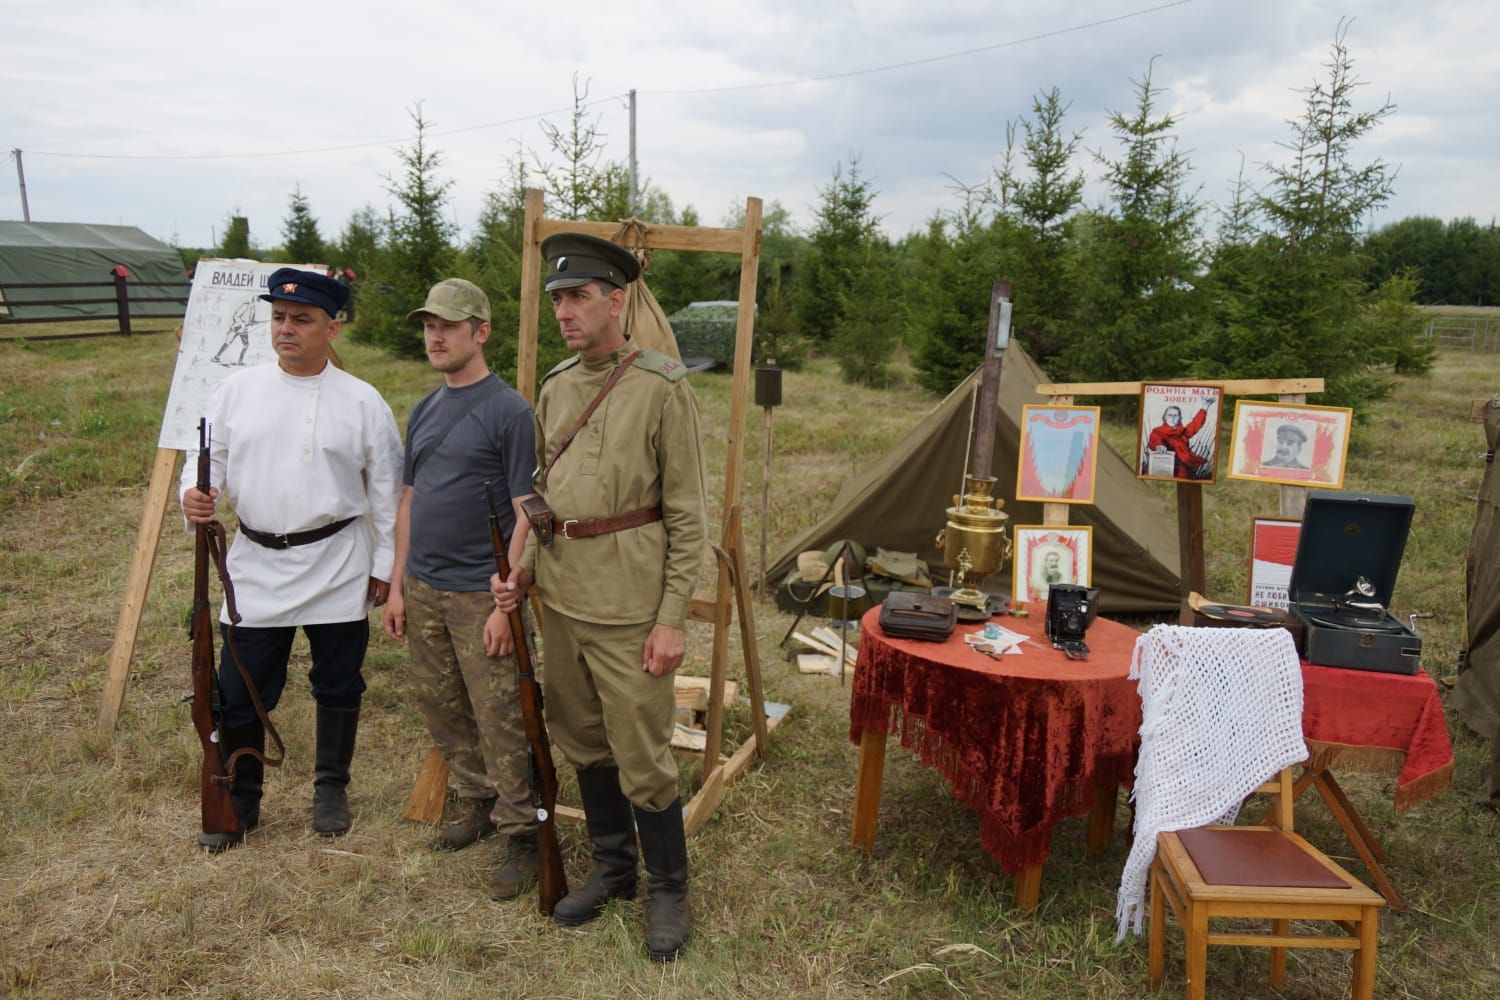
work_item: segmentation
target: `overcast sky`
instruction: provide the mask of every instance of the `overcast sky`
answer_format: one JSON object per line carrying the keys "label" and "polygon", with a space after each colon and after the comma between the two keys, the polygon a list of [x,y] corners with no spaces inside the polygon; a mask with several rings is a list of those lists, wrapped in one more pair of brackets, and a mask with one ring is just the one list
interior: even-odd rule
{"label": "overcast sky", "polygon": [[[1369,110],[1390,97],[1398,109],[1356,152],[1399,167],[1394,198],[1375,224],[1415,214],[1492,220],[1500,212],[1500,12],[1487,0],[1059,0],[1050,4],[948,0],[765,0],[550,4],[445,0],[248,4],[0,0],[0,148],[22,150],[32,220],[131,224],[183,246],[212,246],[232,210],[248,216],[258,245],[278,244],[291,190],[300,184],[326,237],[337,234],[355,209],[388,206],[384,176],[399,171],[394,149],[412,137],[408,110],[418,102],[433,125],[456,220],[467,229],[516,148],[546,149],[536,115],[569,107],[574,73],[587,80],[591,100],[638,91],[638,155],[642,176],[716,225],[749,194],[781,202],[804,229],[835,165],[855,154],[879,194],[875,206],[889,235],[899,236],[956,203],[951,184],[985,179],[1004,149],[1005,123],[1029,112],[1034,93],[1056,85],[1071,106],[1066,125],[1084,135],[1077,166],[1096,175],[1089,151],[1114,149],[1105,116],[1132,104],[1132,85],[1154,56],[1160,107],[1181,116],[1179,133],[1206,202],[1224,201],[1242,161],[1255,182],[1300,108],[1299,89],[1320,78],[1339,19],[1352,17],[1346,41],[1365,86],[1356,105]],[[623,96],[594,105],[610,159],[627,158],[628,115]],[[9,157],[0,168],[0,218],[21,218],[19,186]],[[1104,194],[1091,182],[1090,204]]]}

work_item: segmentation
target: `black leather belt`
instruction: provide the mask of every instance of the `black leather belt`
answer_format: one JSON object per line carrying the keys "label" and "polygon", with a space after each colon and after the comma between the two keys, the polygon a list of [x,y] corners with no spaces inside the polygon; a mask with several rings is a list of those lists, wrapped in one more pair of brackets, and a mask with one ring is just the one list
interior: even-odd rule
{"label": "black leather belt", "polygon": [[258,531],[240,522],[239,532],[252,541],[264,547],[280,550],[310,544],[332,536],[357,519],[350,517],[315,529],[289,533],[270,533]]}

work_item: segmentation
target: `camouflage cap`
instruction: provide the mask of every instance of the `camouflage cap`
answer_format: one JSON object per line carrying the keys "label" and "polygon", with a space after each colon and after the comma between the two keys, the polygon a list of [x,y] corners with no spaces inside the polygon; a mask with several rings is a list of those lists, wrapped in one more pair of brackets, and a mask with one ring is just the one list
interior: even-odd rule
{"label": "camouflage cap", "polygon": [[487,322],[491,319],[490,303],[486,294],[476,285],[462,278],[448,278],[431,287],[424,306],[408,313],[408,319],[420,319],[428,313],[450,322],[456,322],[472,318]]}
{"label": "camouflage cap", "polygon": [[632,252],[608,240],[579,233],[558,233],[542,241],[541,252],[549,264],[544,288],[549,291],[580,286],[594,280],[602,280],[622,290],[639,276],[641,266]]}

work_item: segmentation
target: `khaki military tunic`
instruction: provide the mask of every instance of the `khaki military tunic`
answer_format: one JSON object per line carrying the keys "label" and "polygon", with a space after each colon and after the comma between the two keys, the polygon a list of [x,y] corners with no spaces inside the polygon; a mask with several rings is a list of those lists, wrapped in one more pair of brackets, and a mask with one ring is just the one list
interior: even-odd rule
{"label": "khaki military tunic", "polygon": [[[668,748],[674,722],[675,701],[671,676],[655,678],[642,669],[643,646],[655,623],[682,629],[706,549],[706,508],[698,408],[679,361],[649,350],[625,373],[537,488],[559,520],[612,517],[660,504],[662,520],[592,538],[568,539],[557,533],[550,548],[541,548],[532,534],[522,560],[532,570],[542,603],[548,719],[557,745],[578,769],[612,763],[620,768],[621,788],[635,804],[658,811],[676,799],[676,769]],[[634,349],[628,344],[610,357],[594,360],[576,357],[554,369],[543,381],[535,409],[538,468],[596,395],[617,364]]]}

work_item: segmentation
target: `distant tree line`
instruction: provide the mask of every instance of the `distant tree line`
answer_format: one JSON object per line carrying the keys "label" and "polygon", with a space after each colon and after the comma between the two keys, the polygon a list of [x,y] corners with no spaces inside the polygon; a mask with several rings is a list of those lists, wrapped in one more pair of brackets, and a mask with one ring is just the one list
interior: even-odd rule
{"label": "distant tree line", "polygon": [[[1029,112],[1007,125],[1001,158],[978,184],[954,183],[955,206],[936,214],[923,229],[892,242],[881,230],[875,186],[856,153],[834,168],[805,233],[796,231],[785,208],[773,200],[764,210],[755,355],[795,367],[812,352],[835,358],[848,380],[879,385],[904,355],[922,386],[945,393],[976,367],[982,354],[991,283],[1000,276],[1013,282],[1013,335],[1057,380],[1322,376],[1329,382],[1320,403],[1353,403],[1387,393],[1394,373],[1423,373],[1433,361],[1414,302],[1494,303],[1500,292],[1500,240],[1494,225],[1413,217],[1366,235],[1361,222],[1391,197],[1393,173],[1382,161],[1361,162],[1357,146],[1395,107],[1356,108],[1357,80],[1340,25],[1323,75],[1304,90],[1302,109],[1282,143],[1286,158],[1234,183],[1228,205],[1211,211],[1188,185],[1190,159],[1177,145],[1177,118],[1160,112],[1151,66],[1134,84],[1130,105],[1108,116],[1108,142],[1089,153],[1106,182],[1101,204],[1083,204],[1084,176],[1075,163],[1084,138],[1065,124],[1069,105],[1055,87],[1034,96]],[[463,241],[451,217],[450,188],[420,105],[410,110],[415,138],[398,152],[400,172],[385,179],[391,206],[357,210],[337,237],[324,240],[301,189],[293,191],[275,260],[330,262],[359,272],[360,312],[353,334],[402,357],[422,357],[421,332],[404,318],[435,281],[456,274],[471,278],[490,294],[497,332],[490,360],[499,371],[513,370],[518,311],[524,191],[541,186],[551,217],[614,221],[629,216],[626,168],[605,156],[603,137],[586,111],[587,86],[575,82],[573,114],[565,125],[544,127],[545,152],[517,149]],[[668,314],[693,301],[736,298],[739,259],[723,255],[655,252],[646,280]],[[634,214],[647,223],[698,225],[699,216],[647,181]],[[248,256],[248,228],[233,216],[219,252]],[[539,366],[561,358],[559,338],[541,337]],[[740,225],[743,209],[732,205],[724,224]]]}

